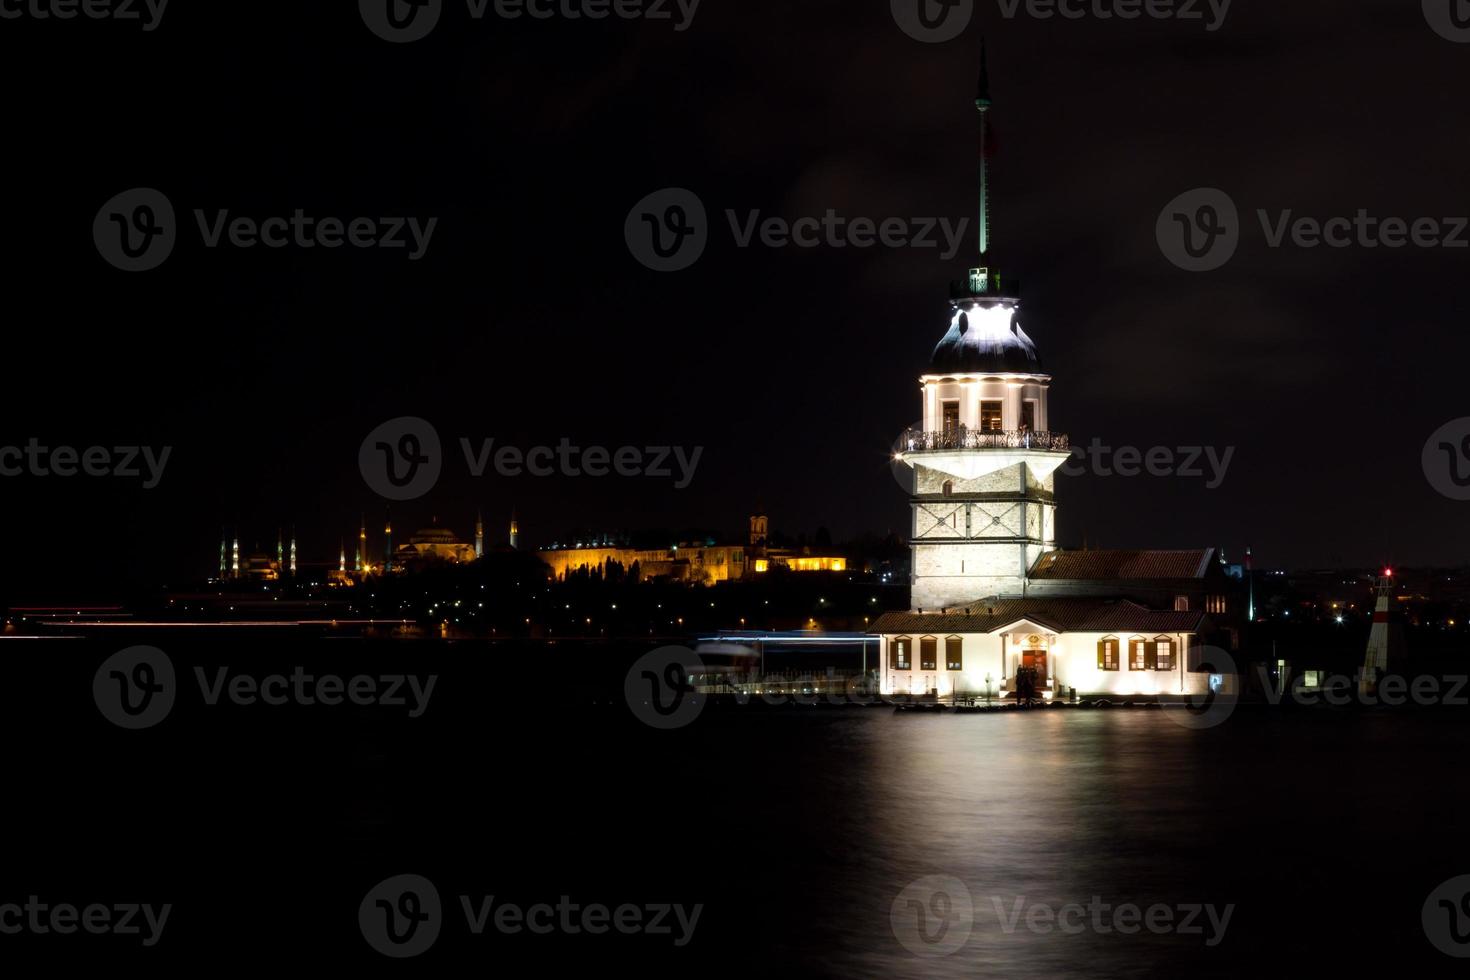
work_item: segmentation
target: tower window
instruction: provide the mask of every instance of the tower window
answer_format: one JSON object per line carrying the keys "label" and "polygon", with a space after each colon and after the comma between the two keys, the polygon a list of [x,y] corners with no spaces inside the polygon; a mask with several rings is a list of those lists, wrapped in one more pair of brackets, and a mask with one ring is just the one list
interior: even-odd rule
{"label": "tower window", "polygon": [[943,430],[947,433],[957,433],[960,423],[960,406],[958,401],[944,401],[942,405]]}
{"label": "tower window", "polygon": [[980,427],[983,432],[997,432],[1002,431],[1002,400],[982,400],[980,408]]}
{"label": "tower window", "polygon": [[942,495],[947,497],[952,496],[954,488],[953,481],[945,481],[942,486]]}
{"label": "tower window", "polygon": [[1227,606],[1226,597],[1222,595],[1211,595],[1206,597],[1206,608],[1208,613],[1215,614],[1224,614],[1227,610]]}
{"label": "tower window", "polygon": [[1028,400],[1023,401],[1021,408],[1021,429],[1028,431],[1036,431],[1036,410],[1037,404],[1035,400]]}

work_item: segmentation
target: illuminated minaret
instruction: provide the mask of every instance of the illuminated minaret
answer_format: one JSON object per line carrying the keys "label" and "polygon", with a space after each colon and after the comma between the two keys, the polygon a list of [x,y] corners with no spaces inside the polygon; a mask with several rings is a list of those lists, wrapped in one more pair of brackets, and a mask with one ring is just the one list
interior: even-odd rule
{"label": "illuminated minaret", "polygon": [[509,544],[512,549],[518,549],[518,539],[519,535],[518,524],[515,511],[513,510],[510,522],[509,537]]}
{"label": "illuminated minaret", "polygon": [[360,515],[360,524],[359,539],[356,557],[355,570],[366,575],[368,570],[366,565],[368,553],[367,546],[367,538],[365,526],[365,515]]}
{"label": "illuminated minaret", "polygon": [[392,537],[391,512],[388,510],[385,522],[385,549],[384,572],[386,574],[392,571]]}
{"label": "illuminated minaret", "polygon": [[346,572],[345,546],[345,539],[339,539],[339,572],[344,573]]}
{"label": "illuminated minaret", "polygon": [[1026,593],[1029,572],[1041,555],[1055,548],[1056,526],[1055,472],[1070,456],[1068,437],[1052,431],[1048,413],[1049,376],[1044,370],[1035,344],[1022,329],[1018,284],[1001,279],[991,264],[988,117],[992,104],[984,49],[975,104],[981,118],[979,260],[965,280],[951,284],[948,328],[920,376],[922,425],[902,436],[895,459],[911,468],[912,606],[917,609],[965,608],[983,598]]}
{"label": "illuminated minaret", "polygon": [[283,544],[283,538],[281,529],[278,525],[277,554],[277,561],[276,565],[278,574],[283,574],[285,570],[285,558]]}
{"label": "illuminated minaret", "polygon": [[222,528],[222,534],[219,557],[219,579],[223,580],[227,572],[227,557],[226,559],[228,532],[226,528]]}
{"label": "illuminated minaret", "polygon": [[231,573],[232,578],[238,578],[240,573],[240,550],[238,532],[237,526],[232,542],[232,550]]}
{"label": "illuminated minaret", "polygon": [[481,513],[477,510],[476,526],[475,531],[475,557],[478,559],[483,557],[484,551],[484,535],[483,522]]}
{"label": "illuminated minaret", "polygon": [[297,546],[294,526],[293,531],[290,541],[289,550],[289,574],[294,577],[297,572]]}

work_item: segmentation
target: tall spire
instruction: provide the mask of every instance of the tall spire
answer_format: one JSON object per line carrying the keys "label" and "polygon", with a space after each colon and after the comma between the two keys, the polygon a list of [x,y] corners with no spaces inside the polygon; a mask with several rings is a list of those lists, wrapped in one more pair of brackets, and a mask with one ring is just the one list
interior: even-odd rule
{"label": "tall spire", "polygon": [[988,116],[992,103],[991,99],[988,70],[988,57],[984,39],[982,39],[981,62],[975,104],[980,116],[980,173],[978,245],[981,264],[985,265],[990,249],[990,228]]}
{"label": "tall spire", "polygon": [[476,523],[475,528],[475,557],[478,559],[483,557],[484,553],[484,536],[483,521],[481,512],[477,509]]}

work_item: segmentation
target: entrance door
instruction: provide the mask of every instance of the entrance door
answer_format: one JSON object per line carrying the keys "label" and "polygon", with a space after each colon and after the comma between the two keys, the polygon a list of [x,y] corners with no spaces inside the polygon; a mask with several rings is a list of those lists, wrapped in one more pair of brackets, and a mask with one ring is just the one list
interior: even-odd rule
{"label": "entrance door", "polygon": [[1035,668],[1037,672],[1037,681],[1040,686],[1049,686],[1050,681],[1048,670],[1048,655],[1046,649],[1028,649],[1023,651],[1021,658],[1021,665],[1025,668]]}

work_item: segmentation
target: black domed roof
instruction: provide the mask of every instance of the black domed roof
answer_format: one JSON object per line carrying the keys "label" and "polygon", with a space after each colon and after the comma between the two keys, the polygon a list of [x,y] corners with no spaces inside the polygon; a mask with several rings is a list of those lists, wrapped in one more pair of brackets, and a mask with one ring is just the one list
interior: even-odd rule
{"label": "black domed roof", "polygon": [[997,300],[987,301],[965,301],[954,308],[950,328],[935,348],[931,358],[931,371],[938,373],[1004,373],[1043,374],[1044,370],[1035,344],[1020,327],[1019,310],[1015,300]]}

